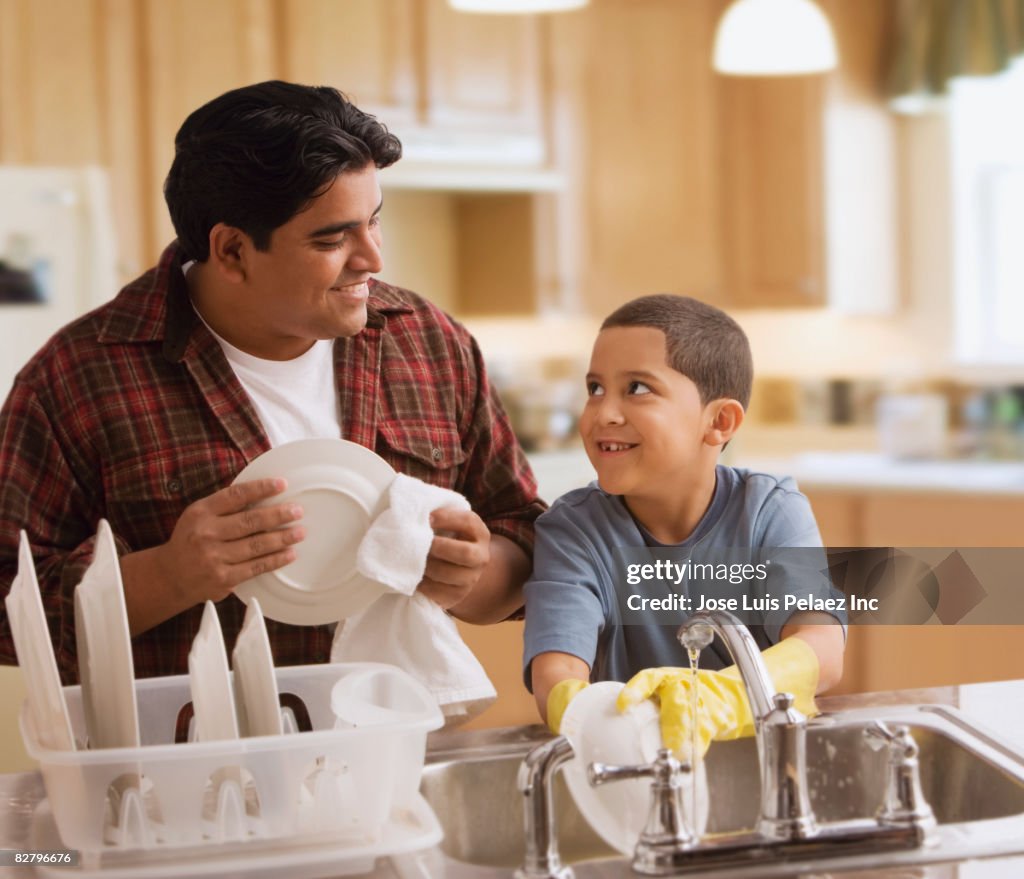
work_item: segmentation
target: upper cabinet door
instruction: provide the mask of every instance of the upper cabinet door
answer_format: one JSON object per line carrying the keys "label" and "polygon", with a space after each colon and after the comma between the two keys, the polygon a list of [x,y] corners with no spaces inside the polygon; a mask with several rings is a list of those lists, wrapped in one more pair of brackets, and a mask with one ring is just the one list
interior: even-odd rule
{"label": "upper cabinet door", "polygon": [[498,16],[457,13],[443,0],[283,0],[281,37],[284,76],[295,81],[330,84],[344,91],[362,108],[376,115],[402,139],[407,160],[440,163],[476,162],[541,165],[545,155],[542,106],[539,26],[535,16]]}
{"label": "upper cabinet door", "polygon": [[542,127],[541,65],[539,23],[534,15],[488,15],[455,12],[444,0],[426,0],[427,110],[430,126],[491,132],[536,134]]}
{"label": "upper cabinet door", "polygon": [[419,114],[418,61],[420,50],[417,33],[421,12],[418,0],[283,0],[281,37],[284,74],[286,79],[303,83],[330,85],[345,93],[362,109],[375,115],[390,127],[398,129],[415,123]]}
{"label": "upper cabinet door", "polygon": [[723,221],[722,254],[724,300],[735,306],[750,307],[823,305],[827,299],[825,258],[824,121],[826,83],[823,76],[763,77],[721,77],[716,84],[720,102],[721,205]]}
{"label": "upper cabinet door", "polygon": [[[147,152],[150,194],[159,194],[173,159],[175,134],[190,113],[202,105],[229,90],[277,76],[272,36],[274,24],[272,5],[266,0],[228,0],[212,3],[207,0],[177,0],[173,3],[145,0],[141,10],[141,26],[144,51],[140,71],[145,87],[142,102],[146,131],[142,146]],[[151,241],[156,252],[174,238],[174,233],[163,199],[157,195],[151,202],[153,235]]]}

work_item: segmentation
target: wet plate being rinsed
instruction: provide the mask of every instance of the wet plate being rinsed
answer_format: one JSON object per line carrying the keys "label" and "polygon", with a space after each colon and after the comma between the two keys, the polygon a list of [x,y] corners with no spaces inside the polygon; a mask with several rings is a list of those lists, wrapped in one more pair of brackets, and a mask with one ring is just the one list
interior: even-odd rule
{"label": "wet plate being rinsed", "polygon": [[[649,814],[652,801],[651,779],[644,778],[614,781],[597,787],[590,786],[587,776],[587,767],[592,761],[616,765],[639,765],[652,763],[662,745],[658,709],[649,699],[621,714],[616,707],[616,699],[623,686],[621,682],[607,681],[590,685],[573,698],[563,716],[561,731],[572,744],[575,755],[563,768],[567,784],[580,811],[598,834],[610,845],[625,855],[632,855]],[[682,800],[688,826],[696,833],[702,833],[707,822],[708,804],[707,784],[703,759],[696,772],[696,827],[692,819],[694,776],[686,773],[682,779]]]}

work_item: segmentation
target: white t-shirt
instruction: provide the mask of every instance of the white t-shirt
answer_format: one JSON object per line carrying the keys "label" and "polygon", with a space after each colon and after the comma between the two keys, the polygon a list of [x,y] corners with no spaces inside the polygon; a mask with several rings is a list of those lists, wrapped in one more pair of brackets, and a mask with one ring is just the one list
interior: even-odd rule
{"label": "white t-shirt", "polygon": [[334,372],[334,340],[317,340],[307,352],[292,360],[278,361],[259,358],[246,353],[230,344],[210,328],[211,332],[220,345],[231,367],[254,406],[272,447],[296,440],[312,438],[341,438],[340,410]]}

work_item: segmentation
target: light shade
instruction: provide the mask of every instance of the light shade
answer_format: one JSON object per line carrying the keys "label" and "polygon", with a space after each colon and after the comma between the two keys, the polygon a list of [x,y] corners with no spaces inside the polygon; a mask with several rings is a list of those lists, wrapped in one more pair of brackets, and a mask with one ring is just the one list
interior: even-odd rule
{"label": "light shade", "polygon": [[838,58],[835,40],[829,21],[813,0],[736,0],[725,12],[718,26],[714,45],[713,68],[722,73],[737,75],[786,75],[824,72],[836,67]]}
{"label": "light shade", "polygon": [[477,13],[508,14],[526,14],[565,11],[580,8],[588,4],[589,0],[448,0],[450,6],[457,11]]}

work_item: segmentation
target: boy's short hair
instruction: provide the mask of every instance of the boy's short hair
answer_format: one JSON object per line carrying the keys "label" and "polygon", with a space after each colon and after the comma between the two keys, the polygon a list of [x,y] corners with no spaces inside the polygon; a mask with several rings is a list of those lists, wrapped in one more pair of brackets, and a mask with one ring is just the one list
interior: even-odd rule
{"label": "boy's short hair", "polygon": [[301,85],[280,81],[267,81],[228,91],[189,114],[175,138],[175,156],[163,189],[181,249],[187,259],[208,260],[210,230],[220,221],[248,234],[258,250],[268,250],[272,233],[324,193],[341,173],[359,171],[371,164],[383,169],[401,158],[401,143],[383,124],[351,103],[342,93],[330,87]]}
{"label": "boy's short hair", "polygon": [[651,327],[662,331],[665,335],[667,358],[670,366],[693,381],[699,391],[702,403],[721,398],[735,399],[746,409],[749,402],[753,378],[753,363],[747,336],[737,322],[720,309],[690,297],[667,294],[657,294],[637,298],[621,306],[605,319],[601,326],[602,330],[617,327]]}

